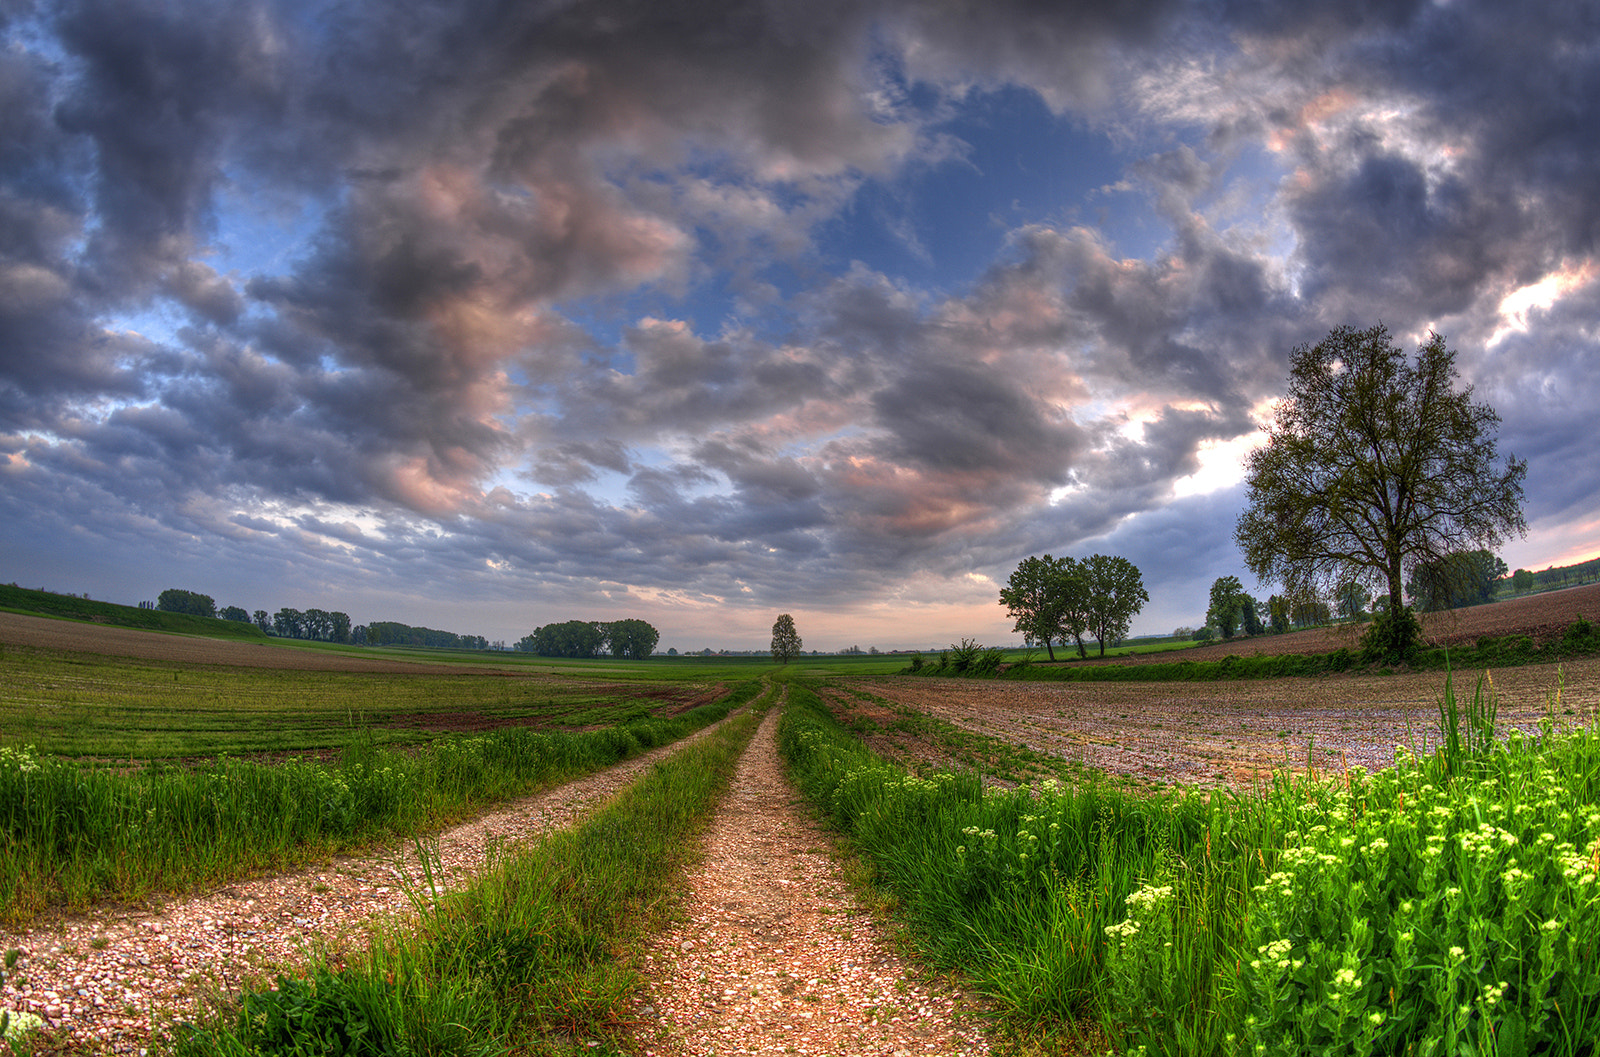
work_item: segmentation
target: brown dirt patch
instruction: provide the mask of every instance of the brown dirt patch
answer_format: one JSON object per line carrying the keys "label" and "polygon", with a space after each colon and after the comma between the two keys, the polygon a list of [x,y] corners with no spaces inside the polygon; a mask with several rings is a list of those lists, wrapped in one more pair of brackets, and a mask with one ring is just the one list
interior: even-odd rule
{"label": "brown dirt patch", "polygon": [[[1279,768],[1330,770],[1359,765],[1372,771],[1392,764],[1396,745],[1406,745],[1422,751],[1438,740],[1438,703],[1446,686],[1443,672],[1199,683],[1027,683],[933,679],[852,680],[850,685],[961,727],[1083,765],[1144,780],[1200,785],[1250,785]],[[1500,729],[1534,732],[1548,713],[1558,722],[1592,721],[1600,709],[1600,658],[1586,658],[1575,662],[1494,670],[1490,679],[1498,696]],[[905,750],[934,763],[941,754],[936,744]],[[1476,675],[1457,675],[1457,696],[1471,695]]]}
{"label": "brown dirt patch", "polygon": [[405,674],[461,674],[470,672],[507,674],[502,670],[487,666],[445,665],[384,656],[354,657],[288,645],[243,642],[141,630],[0,612],[0,644],[192,664],[299,670]]}

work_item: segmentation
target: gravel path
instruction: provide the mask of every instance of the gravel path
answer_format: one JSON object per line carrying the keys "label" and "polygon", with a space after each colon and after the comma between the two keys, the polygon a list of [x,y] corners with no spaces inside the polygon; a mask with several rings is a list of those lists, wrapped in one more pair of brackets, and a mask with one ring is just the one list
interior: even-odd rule
{"label": "gravel path", "polygon": [[800,806],[779,762],[775,734],[780,709],[772,708],[742,758],[733,785],[706,839],[704,861],[686,881],[682,922],[653,941],[644,954],[647,993],[634,1012],[644,1026],[637,1038],[646,1055],[818,1054],[947,1055],[988,1053],[977,1008],[969,998],[915,976],[908,962],[893,952],[874,920],[854,902],[836,864],[826,851],[831,838]]}
{"label": "gravel path", "polygon": [[[426,889],[415,847],[343,857],[313,869],[244,881],[200,896],[174,901],[158,911],[105,910],[18,932],[0,931],[0,950],[19,950],[19,959],[0,994],[0,1006],[36,1013],[47,1021],[52,1052],[66,1054],[141,1054],[164,1024],[193,1012],[202,998],[217,989],[236,990],[248,979],[270,976],[275,969],[300,964],[308,951],[364,940],[378,918],[412,911],[412,894]],[[441,888],[461,886],[483,869],[487,853],[569,826],[637,778],[660,759],[706,735],[714,726],[592,775],[518,801],[423,841]]]}

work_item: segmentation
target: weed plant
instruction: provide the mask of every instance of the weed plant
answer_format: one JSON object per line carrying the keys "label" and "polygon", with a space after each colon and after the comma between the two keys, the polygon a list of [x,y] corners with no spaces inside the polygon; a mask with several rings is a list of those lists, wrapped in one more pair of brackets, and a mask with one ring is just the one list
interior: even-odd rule
{"label": "weed plant", "polygon": [[136,899],[158,890],[181,890],[384,838],[441,825],[488,803],[522,794],[592,771],[677,739],[723,717],[760,691],[754,680],[718,701],[669,719],[647,718],[588,732],[543,732],[515,726],[476,736],[442,739],[413,755],[358,741],[332,765],[300,759],[273,766],[223,757],[191,769],[157,764],[133,771],[94,770],[23,748],[0,747],[0,918],[18,922],[51,905],[80,908],[100,898]]}
{"label": "weed plant", "polygon": [[1023,1026],[1074,1035],[1087,1025],[1121,1051],[1168,1054],[1594,1054],[1600,1014],[1600,740],[1593,727],[1495,739],[1492,686],[1459,701],[1449,680],[1441,702],[1442,742],[1431,752],[1398,751],[1395,766],[1371,775],[1357,770],[1336,779],[1283,773],[1253,795],[1179,789],[1146,795],[1093,780],[1068,788],[1046,781],[1039,789],[985,790],[971,773],[916,778],[874,756],[836,724],[818,699],[795,686],[780,738],[798,784],[852,839],[937,962],[963,968]]}
{"label": "weed plant", "polygon": [[468,889],[452,894],[414,893],[421,921],[399,923],[340,969],[324,961],[302,978],[282,977],[273,989],[248,993],[203,1022],[179,1028],[176,1057],[297,1057],[312,1054],[387,1057],[392,1054],[487,1057],[509,1054],[604,1052],[605,1039],[617,1032],[637,976],[625,952],[649,928],[661,925],[669,886],[694,851],[695,837],[717,802],[761,716],[753,710],[661,763],[589,821],[501,859]]}

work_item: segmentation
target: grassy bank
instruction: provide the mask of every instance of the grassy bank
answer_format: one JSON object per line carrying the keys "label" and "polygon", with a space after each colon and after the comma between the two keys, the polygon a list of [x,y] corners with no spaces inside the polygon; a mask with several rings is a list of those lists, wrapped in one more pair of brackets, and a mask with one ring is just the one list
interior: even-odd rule
{"label": "grassy bank", "polygon": [[419,892],[420,925],[394,928],[341,968],[325,963],[301,979],[280,978],[276,988],[247,994],[208,1021],[179,1030],[178,1057],[283,1057],[313,1053],[360,1055],[419,1054],[494,1057],[504,1054],[614,1053],[622,1035],[625,1001],[637,980],[628,950],[639,937],[660,926],[670,885],[693,855],[694,840],[725,788],[761,716],[752,711],[663,762],[583,826],[557,834],[496,864],[469,889],[434,900]]}
{"label": "grassy bank", "polygon": [[424,750],[409,754],[358,741],[330,765],[300,759],[273,766],[222,757],[196,768],[155,765],[134,770],[87,769],[67,760],[9,747],[0,748],[0,918],[15,923],[51,906],[80,907],[101,898],[135,899],[156,891],[176,891],[382,839],[442,825],[491,803],[564,781],[677,739],[722,717],[760,692],[753,680],[716,702],[672,718],[643,718],[589,732],[542,732],[514,726],[478,736],[443,738]]}
{"label": "grassy bank", "polygon": [[1095,782],[986,794],[972,774],[917,778],[875,757],[835,723],[820,701],[797,686],[779,738],[799,784],[868,859],[934,961],[965,970],[1008,1011],[1018,1030],[1060,1047],[1087,1036],[1121,1051],[1173,1054],[1547,1053],[1586,1057],[1600,1028],[1600,891],[1600,738],[1593,729],[1494,740],[1492,693],[1460,700],[1448,689],[1442,711],[1445,745],[1425,759],[1407,755],[1392,770],[1321,780],[1284,774],[1258,795],[1177,790],[1150,796]]}

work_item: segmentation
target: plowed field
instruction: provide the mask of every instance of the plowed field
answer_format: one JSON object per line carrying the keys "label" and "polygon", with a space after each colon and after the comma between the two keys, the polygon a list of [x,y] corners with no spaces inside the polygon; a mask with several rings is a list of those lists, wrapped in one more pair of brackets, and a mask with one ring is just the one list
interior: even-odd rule
{"label": "plowed field", "polygon": [[[1438,707],[1446,682],[1442,672],[1188,683],[1026,683],[902,678],[853,682],[873,694],[967,729],[1111,772],[1153,781],[1247,785],[1282,767],[1330,769],[1359,765],[1371,770],[1391,764],[1397,745],[1423,750],[1438,739]],[[1558,723],[1592,721],[1600,707],[1600,657],[1562,663],[1498,669],[1491,674],[1502,728],[1535,732],[1547,713]],[[1528,634],[1540,640],[1558,637],[1578,615],[1600,620],[1600,584],[1427,616],[1424,629],[1431,641],[1446,644],[1474,642],[1480,637]],[[1218,659],[1226,655],[1316,653],[1356,644],[1354,631],[1332,627],[1132,658],[1133,663]],[[905,736],[885,740],[885,746],[924,761],[940,758],[939,747]],[[1457,697],[1471,697],[1479,673],[1457,673]],[[884,724],[894,717],[858,701],[851,707]]]}

